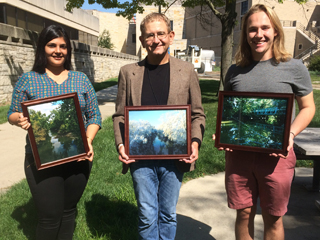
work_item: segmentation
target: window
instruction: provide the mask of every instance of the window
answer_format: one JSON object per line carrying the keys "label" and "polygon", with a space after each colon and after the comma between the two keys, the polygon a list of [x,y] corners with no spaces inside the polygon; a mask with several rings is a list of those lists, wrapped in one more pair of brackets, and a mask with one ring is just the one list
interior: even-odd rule
{"label": "window", "polygon": [[32,13],[28,13],[27,17],[28,19],[27,24],[28,22],[28,29],[32,31],[36,31],[40,33],[43,28],[44,24],[44,22],[43,18],[39,16]]}
{"label": "window", "polygon": [[170,20],[170,26],[172,32],[173,30],[173,20]]}
{"label": "window", "polygon": [[136,34],[132,34],[132,43],[136,43]]}
{"label": "window", "polygon": [[301,44],[300,45],[299,43],[298,48],[300,51],[303,47],[303,45]]}
{"label": "window", "polygon": [[246,1],[241,2],[241,17],[247,13],[248,9],[248,0]]}
{"label": "window", "polygon": [[6,19],[6,11],[5,4],[0,4],[0,12],[1,10],[0,17],[0,22],[2,23],[6,23],[7,22]]}
{"label": "window", "polygon": [[16,26],[16,18],[15,7],[9,6],[11,5],[6,5],[7,20],[7,24],[9,25]]}
{"label": "window", "polygon": [[17,27],[23,28],[25,29],[27,28],[26,19],[26,12],[23,10],[16,8],[16,19],[17,17],[16,21]]}
{"label": "window", "polygon": [[241,30],[242,20],[244,15],[248,12],[248,7],[249,9],[248,4],[248,0],[246,1],[241,2],[241,5],[240,14],[241,12],[240,17],[240,28]]}

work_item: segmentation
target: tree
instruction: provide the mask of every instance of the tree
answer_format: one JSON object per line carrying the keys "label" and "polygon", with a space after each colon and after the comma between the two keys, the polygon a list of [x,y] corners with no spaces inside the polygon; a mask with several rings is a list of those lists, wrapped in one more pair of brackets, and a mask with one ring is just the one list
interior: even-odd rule
{"label": "tree", "polygon": [[31,109],[29,113],[30,120],[32,121],[32,126],[35,139],[35,140],[37,144],[41,142],[41,141],[45,141],[48,135],[49,128],[48,123],[49,119],[49,115],[47,118],[46,114],[42,114],[41,111],[36,111],[32,109]]}
{"label": "tree", "polygon": [[[210,9],[216,17],[220,20],[222,28],[221,37],[221,61],[220,84],[220,91],[223,87],[226,73],[232,62],[233,38],[234,29],[236,22],[237,13],[236,12],[236,0],[133,0],[120,3],[116,0],[88,0],[89,4],[97,3],[102,5],[105,9],[112,8],[117,8],[121,9],[117,12],[117,16],[123,16],[130,20],[136,13],[143,13],[144,10],[142,4],[147,5],[154,5],[166,8],[168,8],[176,2],[180,2],[183,7],[196,8],[194,7],[200,6],[200,16],[204,16],[202,13],[203,8]],[[85,0],[67,0],[67,9],[70,10],[73,8],[80,8],[83,4]],[[300,4],[304,3],[308,0],[294,0]],[[202,23],[205,23],[207,18],[199,18],[202,19]],[[278,0],[281,4],[284,0]]]}
{"label": "tree", "polygon": [[310,57],[309,66],[308,64],[308,69],[311,71],[315,71],[320,72],[320,56],[318,55],[312,55],[314,56]]}
{"label": "tree", "polygon": [[[233,31],[235,24],[237,15],[235,10],[236,6],[236,0],[222,1],[224,0],[179,0],[180,1],[183,7],[188,7],[193,8],[199,6],[203,7],[206,6],[215,14],[220,21],[222,25],[221,42],[221,59],[220,88],[223,89],[224,78],[228,69],[232,62],[233,35]],[[155,5],[163,7],[168,9],[171,5],[178,1],[178,0],[133,0],[131,2],[127,1],[119,4],[117,0],[88,0],[89,4],[97,3],[102,5],[105,9],[112,8],[117,8],[121,9],[117,12],[117,16],[121,16],[125,17],[130,20],[137,13],[143,13],[144,10],[142,4],[149,5]],[[66,7],[69,11],[73,8],[80,8],[83,4],[85,0],[67,0],[68,2]],[[224,13],[217,10],[218,7],[224,6],[225,4]]]}
{"label": "tree", "polygon": [[63,135],[70,134],[73,136],[77,136],[78,131],[79,133],[79,128],[77,115],[76,110],[73,103],[73,99],[66,99],[58,103],[61,105],[55,109],[51,111],[50,118],[51,119],[50,124],[50,128],[52,132],[55,135]]}
{"label": "tree", "polygon": [[103,48],[107,48],[112,50],[114,48],[114,44],[111,41],[111,39],[109,31],[105,29],[99,37],[98,42],[98,46]]}

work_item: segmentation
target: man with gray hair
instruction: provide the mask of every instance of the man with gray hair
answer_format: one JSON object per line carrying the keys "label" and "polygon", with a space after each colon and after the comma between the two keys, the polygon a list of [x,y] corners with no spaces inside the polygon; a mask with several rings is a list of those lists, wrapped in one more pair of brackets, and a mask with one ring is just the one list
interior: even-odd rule
{"label": "man with gray hair", "polygon": [[[140,26],[141,34],[139,38],[144,49],[145,47],[148,54],[146,58],[140,62],[124,66],[120,69],[118,87],[118,92],[116,104],[116,111],[113,116],[115,141],[119,154],[119,159],[123,164],[123,173],[126,173],[129,167],[131,173],[138,206],[139,220],[138,227],[139,239],[163,239],[167,240],[175,238],[177,224],[176,217],[176,206],[184,172],[193,170],[197,159],[200,145],[202,141],[205,125],[205,116],[201,101],[201,93],[198,79],[192,64],[172,57],[168,54],[168,48],[173,42],[175,34],[170,27],[170,20],[162,13],[151,13],[144,18]],[[186,105],[191,104],[191,154],[189,158],[177,160],[145,160],[135,161],[127,156],[124,149],[124,106],[156,105]]]}

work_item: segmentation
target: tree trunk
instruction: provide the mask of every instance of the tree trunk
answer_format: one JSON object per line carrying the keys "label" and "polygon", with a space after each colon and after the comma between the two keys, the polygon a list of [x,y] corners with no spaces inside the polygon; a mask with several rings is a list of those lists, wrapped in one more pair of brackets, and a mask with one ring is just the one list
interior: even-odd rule
{"label": "tree trunk", "polygon": [[228,70],[232,63],[233,47],[233,36],[235,23],[237,14],[235,10],[236,8],[236,0],[227,0],[226,3],[225,9],[225,13],[223,15],[220,19],[222,25],[221,42],[221,62],[220,83],[219,90],[223,90],[224,89],[225,77]]}

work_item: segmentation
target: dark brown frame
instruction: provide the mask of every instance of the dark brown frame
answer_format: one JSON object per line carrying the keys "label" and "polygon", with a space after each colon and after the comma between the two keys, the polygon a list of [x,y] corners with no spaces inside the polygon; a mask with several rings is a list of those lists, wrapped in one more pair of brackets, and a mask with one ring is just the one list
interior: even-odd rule
{"label": "dark brown frame", "polygon": [[[269,153],[286,154],[287,152],[287,148],[289,141],[290,128],[292,117],[292,113],[294,98],[294,94],[286,93],[268,93],[246,92],[222,91],[220,91],[219,94],[218,111],[217,115],[216,132],[215,147],[220,148],[229,148],[235,150],[239,150],[248,151]],[[285,118],[284,122],[283,133],[282,137],[283,139],[281,143],[282,148],[281,149],[269,147],[259,147],[251,145],[247,146],[247,145],[224,143],[221,142],[221,126],[224,108],[224,100],[228,97],[232,97],[247,98],[251,100],[258,99],[267,99],[282,100],[280,99],[286,100]],[[240,137],[246,137],[245,135]],[[246,124],[244,121],[242,123]],[[241,117],[238,119],[242,119]]]}
{"label": "dark brown frame", "polygon": [[64,94],[58,96],[50,97],[22,102],[21,104],[24,116],[29,118],[28,119],[30,123],[29,111],[28,113],[28,107],[51,102],[68,99],[68,98],[72,98],[73,100],[77,115],[79,125],[80,133],[82,139],[83,147],[85,152],[76,155],[46,163],[42,163],[39,155],[38,148],[35,140],[34,131],[32,127],[32,121],[30,126],[28,129],[28,133],[35,162],[36,166],[38,170],[44,169],[62,164],[80,159],[80,158],[84,158],[89,150],[86,134],[79,102],[78,97],[76,92],[72,93]]}
{"label": "dark brown frame", "polygon": [[[126,106],[125,109],[125,152],[129,157],[130,159],[141,160],[145,160],[150,159],[154,160],[167,159],[177,159],[190,158],[191,152],[191,106],[189,105],[152,105],[148,106]],[[130,133],[129,124],[129,112],[132,111],[156,111],[158,110],[185,110],[186,112],[186,130],[187,140],[186,138],[187,144],[187,153],[185,154],[172,154],[150,155],[136,155],[130,154],[129,149],[130,148],[129,141],[129,131]]]}

